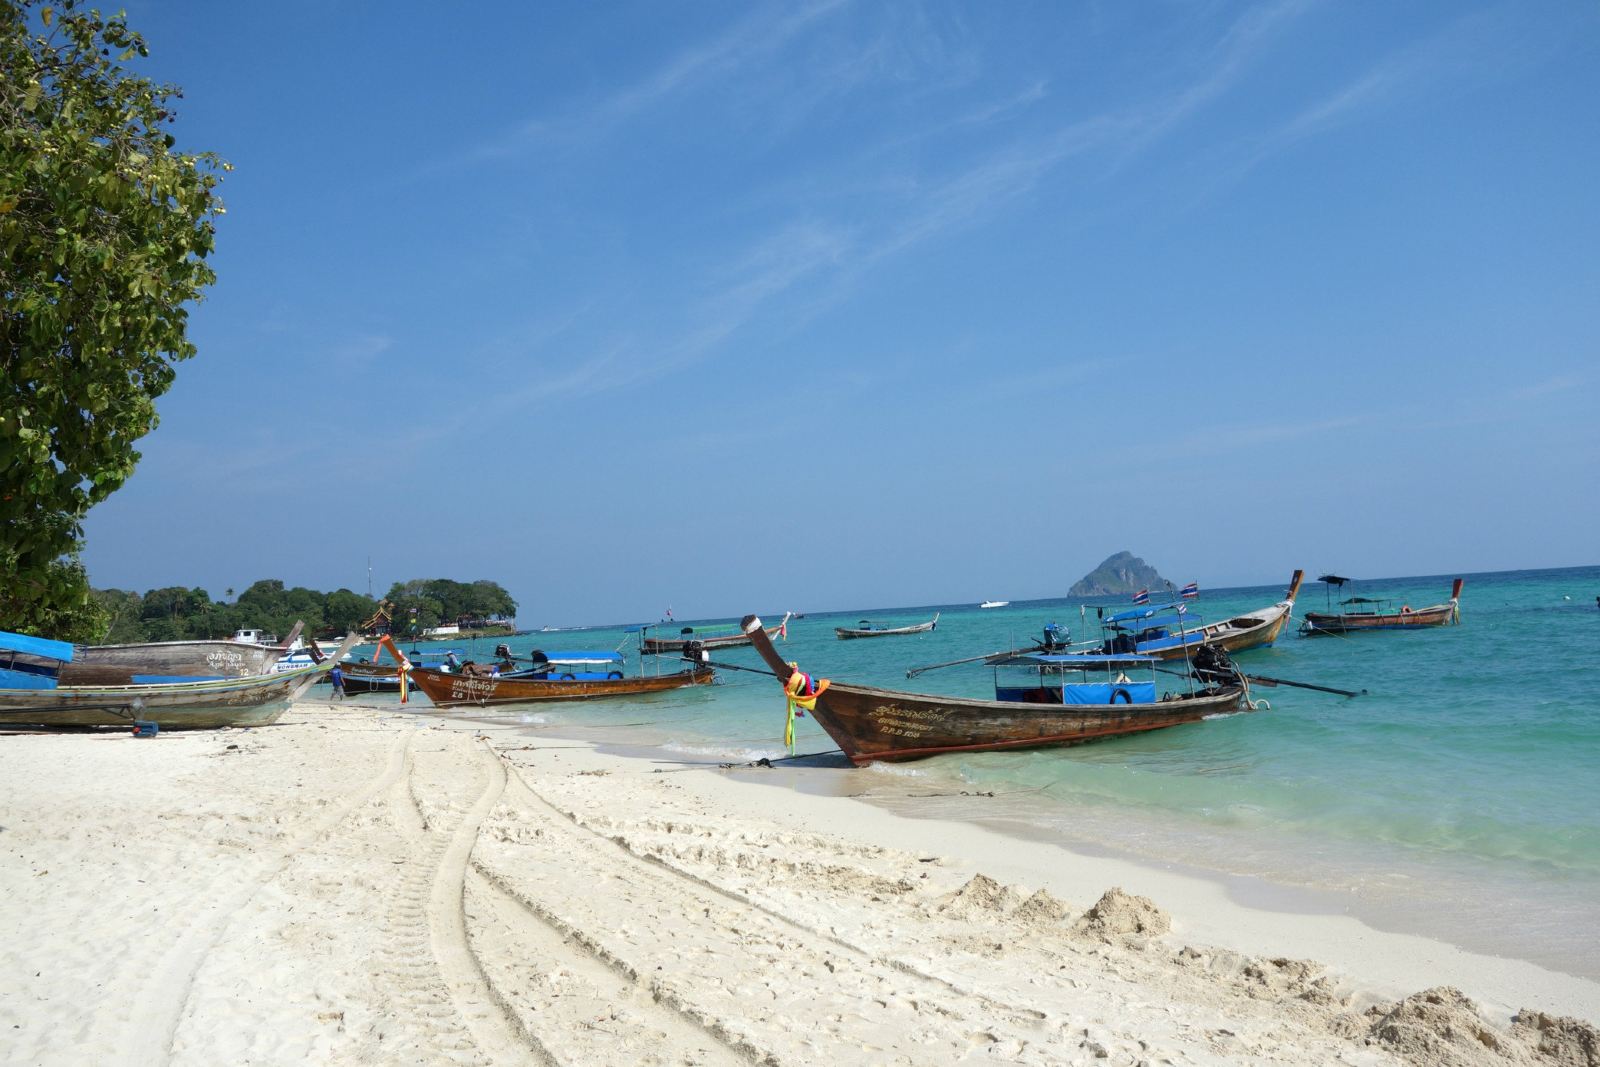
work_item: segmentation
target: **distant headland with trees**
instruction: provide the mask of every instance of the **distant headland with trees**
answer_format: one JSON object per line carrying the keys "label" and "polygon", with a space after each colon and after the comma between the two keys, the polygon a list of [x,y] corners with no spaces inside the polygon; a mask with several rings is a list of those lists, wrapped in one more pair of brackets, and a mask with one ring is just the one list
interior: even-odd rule
{"label": "distant headland with trees", "polygon": [[230,587],[220,601],[201,588],[168,587],[140,593],[117,589],[95,589],[92,596],[107,620],[105,632],[91,638],[96,643],[126,643],[226,637],[241,629],[258,629],[283,635],[298,621],[304,621],[307,634],[332,636],[354,631],[368,634],[391,633],[398,638],[415,639],[440,626],[460,626],[463,636],[512,634],[517,603],[503,587],[491,580],[463,582],[435,577],[394,583],[384,597],[378,599],[346,589],[323,592],[304,587],[289,588],[279,579],[258,580],[236,596]]}

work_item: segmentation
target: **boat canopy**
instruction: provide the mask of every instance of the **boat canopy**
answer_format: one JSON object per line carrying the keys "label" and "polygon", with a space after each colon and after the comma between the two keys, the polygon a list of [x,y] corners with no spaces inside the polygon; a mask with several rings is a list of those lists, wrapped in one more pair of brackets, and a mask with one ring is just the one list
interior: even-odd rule
{"label": "boat canopy", "polygon": [[0,650],[41,657],[61,662],[72,662],[75,652],[74,645],[70,643],[7,632],[0,631]]}
{"label": "boat canopy", "polygon": [[1324,574],[1318,578],[1318,581],[1333,585],[1343,585],[1351,579],[1333,574]]}
{"label": "boat canopy", "polygon": [[1106,618],[1104,622],[1112,624],[1131,620],[1152,618],[1158,614],[1169,612],[1180,614],[1187,614],[1187,606],[1180,603],[1172,603],[1139,608],[1119,613]]}
{"label": "boat canopy", "polygon": [[1340,604],[1379,604],[1386,603],[1387,600],[1380,598],[1355,597],[1342,600]]}
{"label": "boat canopy", "polygon": [[988,661],[995,666],[1026,666],[1031,665],[1048,666],[1103,665],[1154,664],[1159,661],[1154,657],[1129,654],[1091,654],[1025,653]]}
{"label": "boat canopy", "polygon": [[577,651],[545,652],[536,650],[530,655],[534,662],[574,664],[623,663],[623,656],[619,653],[611,651]]}

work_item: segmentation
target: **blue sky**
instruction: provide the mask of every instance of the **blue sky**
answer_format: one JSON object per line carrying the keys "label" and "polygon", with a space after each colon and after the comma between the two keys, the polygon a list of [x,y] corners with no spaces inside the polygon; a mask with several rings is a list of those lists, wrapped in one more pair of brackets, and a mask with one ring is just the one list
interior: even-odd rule
{"label": "blue sky", "polygon": [[88,517],[86,560],[96,586],[241,588],[264,576],[330,590],[418,577],[493,578],[511,590],[528,625],[702,616],[1057,595],[1112,551],[1128,548],[1171,577],[1214,586],[1281,582],[1293,567],[1374,576],[1596,563],[1600,461],[1600,8],[1588,3],[1055,3],[187,4],[129,1],[129,19],[152,43],[145,71],[183,86],[179,139],[229,159],[213,292],[191,317],[200,356],[182,365],[134,478]]}

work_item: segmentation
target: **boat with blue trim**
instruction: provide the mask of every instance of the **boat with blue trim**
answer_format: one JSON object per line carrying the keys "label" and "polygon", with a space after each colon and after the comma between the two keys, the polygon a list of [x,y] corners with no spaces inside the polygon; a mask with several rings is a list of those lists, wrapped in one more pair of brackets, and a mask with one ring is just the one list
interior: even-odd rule
{"label": "boat with blue trim", "polygon": [[1296,569],[1284,598],[1269,606],[1215,623],[1188,625],[1196,614],[1192,602],[1181,599],[1171,603],[1139,606],[1099,619],[1105,635],[1101,641],[1087,646],[1085,654],[1151,657],[1161,660],[1189,659],[1203,646],[1231,653],[1273,645],[1290,618],[1303,577],[1303,570]]}
{"label": "boat with blue trim", "polygon": [[[291,701],[330,670],[336,660],[290,672],[195,680],[181,675],[175,680],[155,675],[140,675],[151,680],[129,684],[61,684],[62,668],[76,660],[79,650],[70,643],[0,632],[0,722],[9,725],[50,726],[128,725],[135,722],[154,723],[162,729],[179,729],[266,725],[277,720]],[[338,649],[341,656],[360,639],[352,633]]]}
{"label": "boat with blue trim", "polygon": [[[1190,677],[1183,691],[1157,692],[1154,657],[1064,655],[1056,653],[1022,653],[996,661],[994,700],[912,693],[810,678],[777,654],[756,616],[747,616],[743,625],[756,650],[784,686],[792,705],[806,708],[853,763],[908,760],[950,753],[1063,746],[1186,724],[1247,707],[1248,683],[1222,658],[1199,682]],[[1132,680],[1125,672],[1134,665],[1150,670],[1150,680]],[[1091,671],[1105,675],[1101,680],[1089,680]]]}

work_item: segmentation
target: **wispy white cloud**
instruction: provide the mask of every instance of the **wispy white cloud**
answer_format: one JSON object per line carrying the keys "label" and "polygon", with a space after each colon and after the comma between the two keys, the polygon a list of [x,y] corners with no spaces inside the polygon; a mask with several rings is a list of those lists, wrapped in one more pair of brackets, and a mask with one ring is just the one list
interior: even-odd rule
{"label": "wispy white cloud", "polygon": [[328,353],[328,358],[337,365],[349,369],[364,369],[372,365],[379,356],[393,347],[395,341],[389,336],[374,334],[363,334],[334,342]]}
{"label": "wispy white cloud", "polygon": [[528,118],[495,138],[434,164],[434,168],[475,164],[517,155],[548,139],[598,138],[608,136],[618,124],[661,105],[675,96],[700,89],[714,79],[727,77],[737,71],[767,62],[785,43],[838,8],[845,6],[850,0],[814,0],[797,8],[784,5],[760,8],[715,37],[681,51],[637,81],[622,86],[605,95],[582,101],[557,114]]}
{"label": "wispy white cloud", "polygon": [[1545,47],[1532,40],[1517,40],[1517,32],[1489,14],[1464,16],[1427,38],[1395,50],[1339,86],[1318,97],[1267,132],[1232,143],[1225,154],[1226,161],[1205,182],[1190,181],[1189,205],[1208,198],[1219,190],[1237,183],[1264,161],[1308,140],[1372,116],[1386,114],[1401,102],[1420,99],[1430,92],[1459,88],[1499,74],[1501,68],[1527,61]]}

